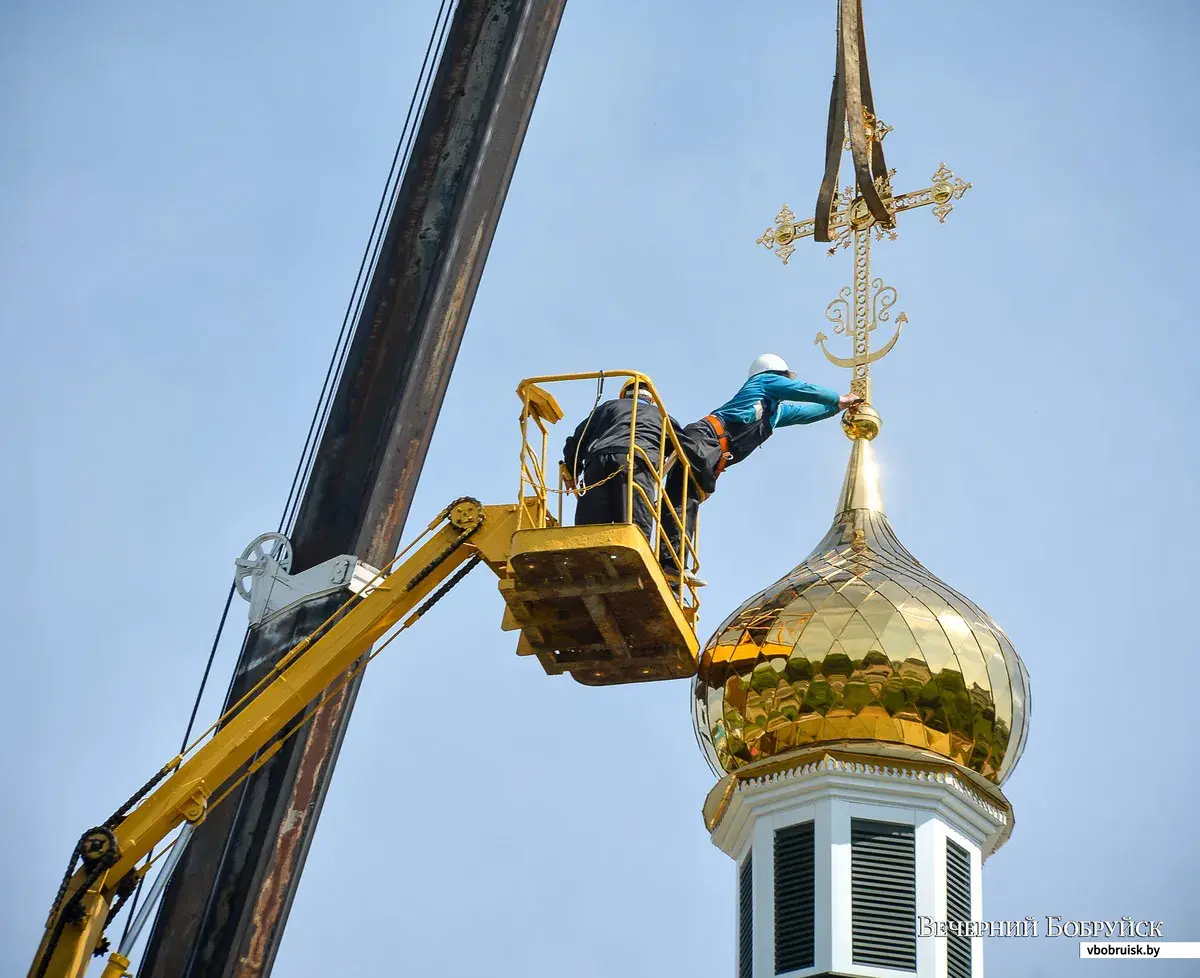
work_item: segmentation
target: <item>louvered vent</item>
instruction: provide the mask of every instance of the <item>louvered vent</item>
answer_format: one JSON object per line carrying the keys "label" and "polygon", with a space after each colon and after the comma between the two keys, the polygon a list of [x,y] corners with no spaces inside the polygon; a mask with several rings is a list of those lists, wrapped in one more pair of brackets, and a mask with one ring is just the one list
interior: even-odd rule
{"label": "louvered vent", "polygon": [[851,819],[852,906],[852,946],[854,963],[916,971],[915,836],[913,826],[856,819]]}
{"label": "louvered vent", "polygon": [[781,829],[775,833],[774,849],[775,974],[780,974],[812,966],[814,962],[814,914],[815,910],[814,829],[812,821]]}
{"label": "louvered vent", "polygon": [[[947,917],[949,921],[968,922],[971,918],[971,862],[969,852],[951,840],[947,839],[946,857],[947,871]],[[948,978],[972,978],[972,956],[971,939],[967,935],[950,933],[948,937]]]}
{"label": "louvered vent", "polygon": [[740,868],[739,887],[739,959],[738,972],[739,978],[752,978],[753,966],[752,950],[753,946],[753,921],[752,854],[748,856]]}

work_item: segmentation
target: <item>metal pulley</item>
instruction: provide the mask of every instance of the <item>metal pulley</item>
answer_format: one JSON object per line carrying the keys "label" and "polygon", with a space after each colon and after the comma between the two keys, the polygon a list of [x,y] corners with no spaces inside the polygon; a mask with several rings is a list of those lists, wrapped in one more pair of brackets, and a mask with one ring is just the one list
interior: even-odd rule
{"label": "metal pulley", "polygon": [[292,561],[292,544],[287,536],[278,532],[266,532],[254,538],[235,561],[235,585],[238,592],[244,599],[251,600],[251,586],[254,578],[269,573],[271,563],[285,573],[290,572]]}
{"label": "metal pulley", "polygon": [[288,536],[278,532],[266,532],[254,538],[235,561],[235,589],[250,604],[249,619],[252,626],[260,625],[288,610],[312,599],[344,589],[356,594],[366,594],[377,581],[380,571],[350,555],[341,555],[292,575],[293,548]]}

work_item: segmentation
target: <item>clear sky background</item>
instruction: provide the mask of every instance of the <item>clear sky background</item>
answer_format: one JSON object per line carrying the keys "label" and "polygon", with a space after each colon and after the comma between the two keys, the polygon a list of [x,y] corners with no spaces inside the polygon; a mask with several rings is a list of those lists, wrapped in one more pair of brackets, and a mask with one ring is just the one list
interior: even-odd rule
{"label": "clear sky background", "polygon": [[[72,844],[176,750],[238,552],[279,517],[436,8],[434,0],[179,4],[8,1],[0,6],[0,405],[6,538],[0,822],[8,846],[0,918],[0,973],[24,973]],[[871,3],[866,8],[873,80],[898,190],[923,187],[941,160],[975,185],[943,226],[926,210],[902,216],[900,241],[876,247],[876,271],[898,288],[911,325],[875,376],[885,497],[896,532],[930,569],[987,609],[1007,630],[1032,673],[1034,713],[1027,753],[1005,790],[1016,811],[1015,835],[985,867],[985,916],[1162,919],[1166,939],[1200,940],[1195,570],[1197,524],[1195,266],[1199,14],[1190,2]],[[462,493],[503,503],[516,485],[516,381],[534,373],[636,366],[656,378],[673,413],[689,420],[722,403],[759,352],[782,352],[807,380],[846,387],[811,342],[850,265],[810,244],[785,267],[753,242],[784,201],[810,212],[820,178],[834,39],[832,1],[570,0],[412,512],[415,526]],[[337,974],[730,978],[734,968],[734,868],[704,831],[699,808],[713,780],[692,738],[687,683],[588,689],[515,657],[493,581],[480,571],[369,669],[274,973],[285,978]],[[703,515],[704,636],[741,601],[800,562],[827,528],[850,446],[833,423],[785,431],[727,477]],[[989,940],[987,973],[1005,978],[1091,974],[1074,940]],[[239,603],[204,711],[211,718],[231,670],[246,607]],[[1200,975],[1200,962],[1099,965],[1120,975]]]}

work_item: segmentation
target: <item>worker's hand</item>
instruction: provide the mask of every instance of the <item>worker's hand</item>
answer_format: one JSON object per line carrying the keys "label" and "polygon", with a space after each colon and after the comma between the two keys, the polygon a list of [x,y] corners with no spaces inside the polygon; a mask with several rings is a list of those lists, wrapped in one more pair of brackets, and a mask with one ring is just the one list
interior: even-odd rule
{"label": "worker's hand", "polygon": [[844,411],[860,404],[865,403],[863,398],[857,395],[848,393],[841,396],[838,403],[839,410]]}
{"label": "worker's hand", "polygon": [[574,493],[577,487],[574,479],[569,469],[564,462],[560,462],[560,476],[565,487]]}

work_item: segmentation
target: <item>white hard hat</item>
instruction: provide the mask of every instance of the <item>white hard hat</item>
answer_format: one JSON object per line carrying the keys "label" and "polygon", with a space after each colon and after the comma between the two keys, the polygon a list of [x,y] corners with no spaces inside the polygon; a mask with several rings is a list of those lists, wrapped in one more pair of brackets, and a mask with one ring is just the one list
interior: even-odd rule
{"label": "white hard hat", "polygon": [[784,359],[776,354],[768,353],[759,356],[751,363],[748,376],[752,377],[760,373],[771,371],[789,372],[789,368]]}

